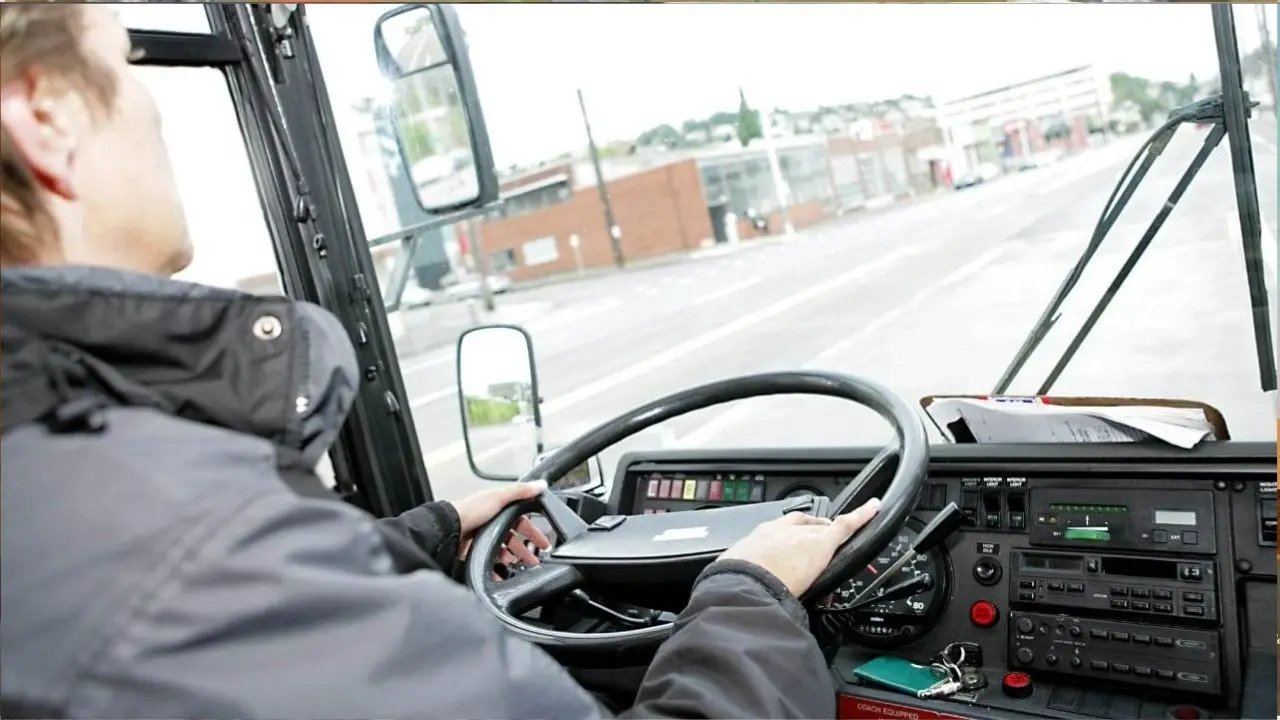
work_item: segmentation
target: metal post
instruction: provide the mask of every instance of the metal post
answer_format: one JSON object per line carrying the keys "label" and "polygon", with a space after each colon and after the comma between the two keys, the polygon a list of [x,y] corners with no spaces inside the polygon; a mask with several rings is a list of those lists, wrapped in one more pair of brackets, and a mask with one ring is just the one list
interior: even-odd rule
{"label": "metal post", "polygon": [[773,118],[771,112],[763,124],[762,133],[762,139],[770,165],[776,198],[781,208],[785,235],[789,238],[794,237],[795,232],[790,213],[790,193],[781,171],[779,159],[773,137]]}
{"label": "metal post", "polygon": [[494,312],[495,304],[492,290],[488,281],[489,275],[487,257],[482,246],[478,224],[474,218],[466,221],[466,228],[470,243],[470,249],[475,270],[479,276],[482,305],[486,312]]}
{"label": "metal post", "polygon": [[586,130],[590,154],[597,182],[597,186],[604,212],[607,232],[608,232],[615,264],[620,269],[625,267],[625,259],[620,245],[621,231],[615,219],[607,186],[603,177],[598,150],[592,132],[582,90],[578,88],[577,93],[582,116]]}

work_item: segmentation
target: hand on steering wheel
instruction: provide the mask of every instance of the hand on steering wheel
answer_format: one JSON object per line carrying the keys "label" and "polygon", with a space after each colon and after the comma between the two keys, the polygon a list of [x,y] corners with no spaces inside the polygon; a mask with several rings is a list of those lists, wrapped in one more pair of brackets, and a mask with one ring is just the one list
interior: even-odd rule
{"label": "hand on steering wheel", "polygon": [[[477,531],[492,520],[503,508],[516,502],[530,500],[547,488],[546,483],[541,481],[516,483],[477,492],[453,504],[459,516],[460,528],[459,557],[465,560]],[[495,566],[510,567],[515,564],[538,565],[541,561],[529,546],[530,542],[541,551],[550,550],[551,543],[544,533],[535,526],[527,516],[522,516],[508,533],[505,543],[493,559]]]}
{"label": "hand on steering wheel", "polygon": [[[512,633],[549,649],[592,653],[599,658],[624,658],[631,651],[647,651],[671,636],[672,623],[587,633],[549,627],[523,617],[530,609],[586,586],[605,589],[616,596],[692,583],[701,569],[718,557],[736,557],[754,562],[775,574],[810,607],[832,592],[892,542],[908,519],[928,476],[929,446],[923,420],[910,403],[878,383],[852,375],[806,370],[758,374],[715,382],[660,398],[605,422],[538,461],[525,477],[554,482],[603,450],[648,427],[710,406],[755,397],[788,394],[831,396],[863,405],[890,422],[896,438],[870,460],[836,498],[784,499],[685,513],[639,515],[590,524],[554,493],[545,490],[532,499],[512,502],[475,533],[474,550],[466,562],[465,579],[483,606]],[[540,566],[494,584],[491,560],[510,542],[510,530],[529,512],[539,512],[555,530],[557,547],[542,556]],[[871,494],[873,480],[884,503],[849,511],[854,502]],[[819,517],[818,521],[785,519],[795,513]],[[804,550],[788,554],[783,545]],[[811,545],[821,538],[822,552]]]}
{"label": "hand on steering wheel", "polygon": [[759,525],[748,535],[737,542],[721,555],[721,559],[736,559],[753,563],[774,575],[797,597],[805,593],[831,561],[836,550],[850,537],[869,522],[877,513],[880,503],[879,498],[872,498],[852,511],[832,519],[796,513],[790,513]]}

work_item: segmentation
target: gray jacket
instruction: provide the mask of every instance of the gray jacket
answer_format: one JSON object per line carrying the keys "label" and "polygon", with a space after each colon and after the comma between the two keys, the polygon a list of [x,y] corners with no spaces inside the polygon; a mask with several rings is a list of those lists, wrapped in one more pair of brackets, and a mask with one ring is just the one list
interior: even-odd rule
{"label": "gray jacket", "polygon": [[[286,479],[310,474],[335,437],[357,389],[354,352],[335,318],[311,305],[101,269],[61,268],[2,272],[3,493],[0,646],[0,714],[5,717],[204,718],[593,718],[607,712],[542,650],[505,634],[465,588],[438,569],[457,553],[458,515],[447,503],[429,503],[398,518],[378,521],[344,502],[294,493]],[[704,572],[672,638],[658,651],[629,717],[830,717],[836,708],[831,677],[798,602],[770,575],[751,565],[719,562]]]}

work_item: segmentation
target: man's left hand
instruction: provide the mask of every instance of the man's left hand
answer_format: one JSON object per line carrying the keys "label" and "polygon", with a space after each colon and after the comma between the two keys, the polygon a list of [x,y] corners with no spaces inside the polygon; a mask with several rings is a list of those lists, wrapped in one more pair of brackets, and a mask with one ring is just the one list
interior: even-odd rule
{"label": "man's left hand", "polygon": [[[538,481],[511,484],[477,492],[453,504],[459,516],[461,529],[460,554],[464,559],[477,531],[491,520],[504,508],[513,503],[534,498],[546,488],[546,482]],[[544,551],[552,548],[549,539],[526,517],[522,517],[508,534],[506,545],[494,562],[507,566],[517,562],[532,565],[540,564],[537,556],[529,547],[530,543]]]}

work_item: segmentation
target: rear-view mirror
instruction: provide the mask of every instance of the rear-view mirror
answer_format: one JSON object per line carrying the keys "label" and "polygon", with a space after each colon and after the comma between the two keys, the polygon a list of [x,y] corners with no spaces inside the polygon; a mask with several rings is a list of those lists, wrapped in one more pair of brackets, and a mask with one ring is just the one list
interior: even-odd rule
{"label": "rear-view mirror", "polygon": [[393,125],[403,169],[423,210],[434,214],[488,204],[498,198],[498,181],[464,36],[454,9],[446,5],[407,4],[383,14],[375,26],[375,50],[380,69],[391,84],[382,110]]}
{"label": "rear-view mirror", "polygon": [[469,329],[459,338],[457,353],[458,390],[463,434],[470,466],[477,476],[491,480],[516,480],[529,469],[542,449],[537,379],[531,337],[520,327],[504,325],[489,325]]}

